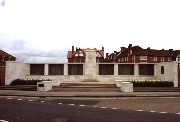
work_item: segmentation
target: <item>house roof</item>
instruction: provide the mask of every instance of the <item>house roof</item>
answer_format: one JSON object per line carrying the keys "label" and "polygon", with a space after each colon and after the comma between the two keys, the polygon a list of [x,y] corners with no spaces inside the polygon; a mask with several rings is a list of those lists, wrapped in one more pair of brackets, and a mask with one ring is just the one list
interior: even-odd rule
{"label": "house roof", "polygon": [[101,56],[104,57],[104,51],[102,50],[97,50],[96,48],[92,49],[88,48],[78,48],[80,49],[73,51],[75,52],[69,51],[68,50],[67,56],[68,60],[69,58],[73,58],[71,57],[76,54],[78,51],[79,50],[81,50],[85,56],[87,50],[94,50],[99,53],[100,53]]}
{"label": "house roof", "polygon": [[127,48],[126,48],[118,54],[118,57],[121,57],[128,56],[129,51],[132,50],[132,54],[130,55],[137,55],[141,56],[139,55],[146,56],[164,56],[171,57],[178,54],[172,53],[175,51],[167,50],[163,50],[165,49],[160,50],[150,49],[151,48],[144,49],[138,46],[133,46],[135,47]]}
{"label": "house roof", "polygon": [[97,50],[96,48],[92,49],[88,48],[84,48],[80,49],[82,50],[84,54],[86,54],[86,50],[94,50],[99,53],[100,53],[103,58],[104,56],[104,51],[102,50]]}
{"label": "house roof", "polygon": [[72,54],[73,56],[72,51],[68,51],[67,56],[68,60],[70,58],[72,58]]}
{"label": "house roof", "polygon": [[173,51],[174,58],[175,57],[176,57],[180,54],[180,50],[177,50]]}
{"label": "house roof", "polygon": [[17,58],[13,56],[2,50],[0,50],[0,56],[10,57]]}
{"label": "house roof", "polygon": [[157,56],[161,56],[172,57],[173,55],[173,53],[169,50],[151,50],[152,55]]}

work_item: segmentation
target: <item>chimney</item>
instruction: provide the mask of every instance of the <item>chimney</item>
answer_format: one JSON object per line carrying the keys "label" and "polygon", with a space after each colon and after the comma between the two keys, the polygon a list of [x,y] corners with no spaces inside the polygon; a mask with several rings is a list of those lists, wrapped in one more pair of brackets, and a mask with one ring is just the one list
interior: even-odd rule
{"label": "chimney", "polygon": [[113,61],[115,59],[116,53],[113,53]]}
{"label": "chimney", "polygon": [[74,46],[72,46],[72,55],[74,52]]}
{"label": "chimney", "polygon": [[110,53],[106,53],[106,59],[108,59],[108,54]]}
{"label": "chimney", "polygon": [[128,49],[131,49],[132,48],[132,44],[129,44]]}
{"label": "chimney", "polygon": [[121,49],[122,52],[125,48],[126,47],[120,47]]}
{"label": "chimney", "polygon": [[102,51],[104,51],[104,47],[102,47]]}
{"label": "chimney", "polygon": [[76,46],[76,51],[78,51],[78,48]]}
{"label": "chimney", "polygon": [[150,51],[150,47],[149,48],[148,46],[147,51]]}
{"label": "chimney", "polygon": [[129,47],[132,47],[132,44],[129,44]]}
{"label": "chimney", "polygon": [[169,51],[173,51],[173,49],[169,49]]}

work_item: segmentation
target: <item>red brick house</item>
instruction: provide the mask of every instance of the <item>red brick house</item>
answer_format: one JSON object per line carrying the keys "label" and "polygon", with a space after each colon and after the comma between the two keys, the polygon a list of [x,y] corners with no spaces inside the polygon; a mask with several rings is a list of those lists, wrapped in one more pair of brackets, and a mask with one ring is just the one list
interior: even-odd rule
{"label": "red brick house", "polygon": [[111,55],[106,54],[105,62],[109,62],[126,63],[143,63],[141,62],[148,63],[153,63],[166,62],[175,61],[177,56],[180,54],[180,50],[172,50],[174,49],[164,50],[165,49],[160,50],[150,49],[150,47],[149,47],[146,49],[144,49],[139,46],[132,46],[132,44],[128,44],[130,45],[126,48],[127,47],[121,47],[121,48],[120,52],[113,51],[115,52],[110,54]]}
{"label": "red brick house", "polygon": [[0,50],[0,85],[5,85],[5,73],[6,61],[15,61],[16,59],[17,58],[7,53],[2,50]]}
{"label": "red brick house", "polygon": [[104,60],[105,63],[112,63],[116,62],[116,59],[118,55],[120,52],[114,51],[114,53],[108,54],[110,53],[106,53],[106,58]]}
{"label": "red brick house", "polygon": [[72,51],[68,51],[67,55],[68,63],[84,63],[85,62],[86,50],[95,50],[96,52],[96,62],[99,63],[103,63],[104,61],[104,47],[102,47],[102,50],[97,50],[96,48],[92,49],[88,48],[77,48],[76,46],[76,50],[74,50],[74,46],[72,46]]}
{"label": "red brick house", "polygon": [[16,61],[16,57],[13,56],[9,54],[2,50],[0,50],[0,66],[5,66],[5,64],[6,66],[5,61]]}

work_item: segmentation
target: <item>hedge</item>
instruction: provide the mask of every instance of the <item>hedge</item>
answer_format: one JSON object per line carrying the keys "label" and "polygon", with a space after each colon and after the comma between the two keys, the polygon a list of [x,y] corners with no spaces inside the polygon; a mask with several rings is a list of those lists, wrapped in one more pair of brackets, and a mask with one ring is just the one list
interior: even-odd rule
{"label": "hedge", "polygon": [[37,85],[37,82],[46,81],[51,81],[48,79],[16,79],[12,81],[10,85]]}
{"label": "hedge", "polygon": [[140,82],[136,81],[129,81],[134,84],[132,85],[135,87],[173,87],[174,85],[175,84],[171,81],[138,81]]}

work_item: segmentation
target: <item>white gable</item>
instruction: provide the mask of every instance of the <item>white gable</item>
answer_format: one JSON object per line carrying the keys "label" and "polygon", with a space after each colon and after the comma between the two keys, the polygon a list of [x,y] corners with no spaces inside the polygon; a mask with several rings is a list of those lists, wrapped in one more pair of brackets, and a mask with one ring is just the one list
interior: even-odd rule
{"label": "white gable", "polygon": [[[80,56],[84,56],[83,52],[81,50],[79,51],[76,53],[75,56]],[[78,54],[78,53],[79,52],[79,55]]]}
{"label": "white gable", "polygon": [[96,52],[96,57],[102,57],[100,53],[98,52]]}

